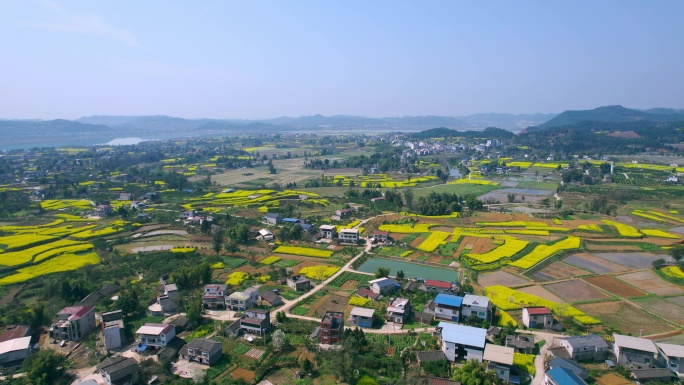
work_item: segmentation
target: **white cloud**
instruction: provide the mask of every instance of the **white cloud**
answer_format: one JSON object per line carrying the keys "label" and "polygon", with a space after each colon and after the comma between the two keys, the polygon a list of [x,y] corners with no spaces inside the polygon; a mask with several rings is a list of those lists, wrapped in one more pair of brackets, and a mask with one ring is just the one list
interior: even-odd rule
{"label": "white cloud", "polygon": [[117,28],[108,24],[101,16],[93,14],[84,15],[80,15],[68,13],[65,9],[55,2],[44,0],[41,3],[49,10],[55,20],[47,22],[23,22],[21,25],[34,28],[65,32],[79,33],[108,39],[120,42],[133,47],[144,48],[131,31],[124,29]]}

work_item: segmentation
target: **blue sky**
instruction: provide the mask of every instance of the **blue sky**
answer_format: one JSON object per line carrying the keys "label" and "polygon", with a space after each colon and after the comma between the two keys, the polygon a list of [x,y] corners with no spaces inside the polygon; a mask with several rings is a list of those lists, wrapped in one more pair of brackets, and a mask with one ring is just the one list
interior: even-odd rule
{"label": "blue sky", "polygon": [[635,108],[665,107],[684,108],[684,34],[682,24],[683,1],[367,1],[114,1],[2,0],[0,8],[0,118],[75,118],[88,115],[146,115],[161,114],[191,118],[266,118],[282,116],[349,114],[369,116],[440,115],[455,116],[481,112],[535,113],[592,108],[613,103]]}

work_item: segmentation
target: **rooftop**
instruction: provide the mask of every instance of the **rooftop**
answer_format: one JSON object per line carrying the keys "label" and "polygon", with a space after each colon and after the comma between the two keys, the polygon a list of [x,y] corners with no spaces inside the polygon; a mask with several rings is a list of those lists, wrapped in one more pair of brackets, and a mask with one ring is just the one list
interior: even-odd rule
{"label": "rooftop", "polygon": [[129,370],[133,371],[132,367],[137,367],[137,362],[133,359],[120,356],[107,358],[97,365],[97,369],[105,372],[111,375],[112,374],[124,370]]}
{"label": "rooftop", "polygon": [[350,315],[355,316],[366,317],[371,318],[373,315],[375,311],[374,309],[368,309],[364,308],[354,307],[351,311]]}
{"label": "rooftop", "polygon": [[94,308],[91,306],[69,306],[71,307],[66,307],[59,312],[58,315],[70,315],[69,319],[75,319],[80,318],[84,316]]}
{"label": "rooftop", "polygon": [[441,304],[444,305],[457,307],[461,307],[462,303],[464,299],[463,297],[446,294],[438,294],[434,300],[433,302],[437,305]]}
{"label": "rooftop", "polygon": [[586,382],[584,381],[571,371],[562,367],[556,367],[547,371],[546,375],[552,379],[555,384],[559,385],[586,385]]}
{"label": "rooftop", "polygon": [[487,361],[498,363],[506,365],[513,365],[513,359],[515,351],[513,348],[491,344],[486,344],[484,351],[483,359]]}
{"label": "rooftop", "polygon": [[164,285],[165,292],[179,291],[178,290],[177,286],[174,282],[173,284],[168,284]]}
{"label": "rooftop", "polygon": [[376,284],[381,287],[385,286],[394,285],[397,283],[391,278],[385,277],[384,278],[380,278],[369,281],[368,280],[369,284]]}
{"label": "rooftop", "polygon": [[620,348],[625,348],[655,353],[657,353],[657,348],[653,341],[643,338],[636,337],[617,334],[614,334],[615,347],[616,346]]}
{"label": "rooftop", "polygon": [[608,345],[605,340],[598,335],[594,334],[590,334],[582,336],[575,336],[563,338],[571,346],[575,349],[580,349],[586,347],[607,347]]}
{"label": "rooftop", "polygon": [[478,306],[485,307],[489,305],[489,298],[484,296],[479,296],[470,294],[466,294],[463,300],[463,305],[472,306]]}
{"label": "rooftop", "polygon": [[657,347],[666,355],[669,357],[675,357],[684,358],[684,345],[679,345],[663,343],[656,343]]}
{"label": "rooftop", "polygon": [[30,335],[29,337],[24,337],[8,340],[0,343],[0,354],[3,354],[15,351],[28,349],[30,345],[31,339]]}
{"label": "rooftop", "polygon": [[217,345],[222,346],[220,342],[215,341],[204,338],[196,338],[188,343],[188,348],[198,349],[207,352],[209,352],[214,349]]}
{"label": "rooftop", "polygon": [[173,329],[174,329],[174,326],[169,324],[164,324],[146,323],[145,325],[140,327],[136,332],[136,334],[158,335],[163,333],[167,333]]}
{"label": "rooftop", "polygon": [[0,342],[6,341],[19,338],[26,336],[29,330],[29,325],[14,325],[7,328],[0,336]]}
{"label": "rooftop", "polygon": [[433,350],[431,351],[420,351],[416,352],[417,359],[422,362],[437,361],[442,360],[446,360],[446,358],[445,353],[440,350]]}
{"label": "rooftop", "polygon": [[442,328],[442,339],[445,341],[463,345],[473,346],[483,348],[485,347],[486,336],[487,330],[485,329],[462,325],[445,322],[440,322],[437,328]]}
{"label": "rooftop", "polygon": [[552,315],[552,314],[551,310],[546,307],[526,307],[525,310],[526,311],[531,315]]}
{"label": "rooftop", "polygon": [[424,285],[428,286],[437,287],[445,289],[450,289],[451,287],[451,283],[449,282],[437,280],[426,280]]}
{"label": "rooftop", "polygon": [[358,236],[359,231],[358,229],[354,229],[344,228],[345,229],[340,229],[339,233],[341,234],[346,233],[353,234],[357,234]]}

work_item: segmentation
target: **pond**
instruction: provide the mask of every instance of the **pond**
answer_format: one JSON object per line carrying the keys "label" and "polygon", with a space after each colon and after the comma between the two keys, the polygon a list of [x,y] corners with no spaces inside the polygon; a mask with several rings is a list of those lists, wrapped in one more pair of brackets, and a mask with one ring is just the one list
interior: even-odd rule
{"label": "pond", "polygon": [[382,258],[370,258],[360,266],[357,270],[362,272],[371,273],[375,273],[378,267],[385,267],[390,268],[390,276],[396,276],[397,270],[403,270],[406,278],[419,278],[439,280],[450,282],[458,281],[458,272],[447,267],[441,268],[400,261],[391,260]]}

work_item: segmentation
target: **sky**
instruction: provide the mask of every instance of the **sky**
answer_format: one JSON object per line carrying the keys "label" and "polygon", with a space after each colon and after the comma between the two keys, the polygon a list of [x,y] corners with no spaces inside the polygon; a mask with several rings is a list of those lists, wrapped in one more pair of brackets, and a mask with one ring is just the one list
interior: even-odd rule
{"label": "sky", "polygon": [[418,115],[459,116],[484,112],[519,113],[551,113],[618,104],[632,108],[672,107],[684,109],[684,34],[682,30],[683,1],[467,1],[299,0],[109,1],[1,0],[0,13],[0,119],[70,119],[93,115],[168,115],[189,118],[233,118],[250,119],[321,114],[378,117]]}

